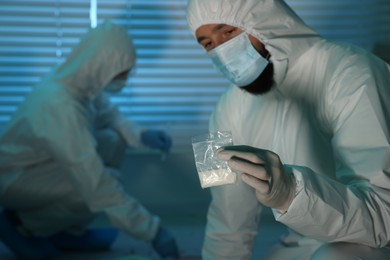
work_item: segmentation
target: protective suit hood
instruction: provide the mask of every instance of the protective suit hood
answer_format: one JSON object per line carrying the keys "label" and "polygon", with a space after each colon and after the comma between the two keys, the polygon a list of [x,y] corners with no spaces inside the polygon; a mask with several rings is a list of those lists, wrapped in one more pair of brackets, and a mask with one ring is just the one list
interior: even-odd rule
{"label": "protective suit hood", "polygon": [[281,0],[189,0],[187,11],[187,20],[189,26],[194,35],[199,27],[206,24],[226,24],[240,28],[258,39],[264,44],[266,49],[270,52],[275,71],[275,79],[277,84],[281,84],[286,74],[288,68],[292,67],[297,59],[313,45],[315,41],[320,39],[319,35],[309,27]]}
{"label": "protective suit hood", "polygon": [[47,80],[53,80],[59,82],[68,87],[79,97],[84,97],[92,99],[96,97],[103,89],[115,76],[124,71],[131,69],[134,65],[136,56],[131,37],[129,35],[126,30],[108,21],[107,21],[95,28],[90,30],[80,41],[70,54],[64,63],[55,70]]}

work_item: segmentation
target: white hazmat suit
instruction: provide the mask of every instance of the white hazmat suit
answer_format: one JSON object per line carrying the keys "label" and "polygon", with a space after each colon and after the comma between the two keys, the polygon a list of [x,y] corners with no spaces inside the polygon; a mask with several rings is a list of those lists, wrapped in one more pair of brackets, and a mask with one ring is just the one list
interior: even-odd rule
{"label": "white hazmat suit", "polygon": [[[275,86],[269,93],[262,95],[252,95],[235,86],[230,86],[220,99],[210,119],[210,131],[232,131],[234,145],[248,145],[272,151],[279,155],[283,163],[292,167],[297,183],[297,193],[287,212],[283,214],[273,210],[276,219],[301,235],[292,244],[324,242],[350,242],[376,248],[386,247],[390,240],[390,80],[389,65],[366,51],[350,45],[334,43],[322,38],[304,23],[284,2],[277,0],[190,0],[187,12],[188,25],[194,34],[200,26],[208,24],[226,24],[239,27],[262,42],[270,53],[275,72]],[[204,259],[250,259],[253,245],[257,234],[261,209],[253,188],[239,180],[237,184],[211,188],[212,195],[202,255]],[[294,259],[294,255],[278,254],[274,259]]]}
{"label": "white hazmat suit", "polygon": [[158,217],[151,214],[135,199],[128,195],[113,174],[114,170],[106,167],[97,152],[97,144],[94,131],[98,128],[110,127],[119,133],[130,147],[141,145],[139,134],[101,92],[118,74],[132,69],[135,61],[135,51],[130,37],[125,30],[109,22],[105,22],[85,35],[63,64],[42,80],[27,97],[5,129],[0,139],[0,202],[3,207],[15,211],[26,228],[38,236],[48,236],[67,229],[87,223],[98,213],[105,213],[114,226],[139,239],[150,241],[155,237],[160,221]]}

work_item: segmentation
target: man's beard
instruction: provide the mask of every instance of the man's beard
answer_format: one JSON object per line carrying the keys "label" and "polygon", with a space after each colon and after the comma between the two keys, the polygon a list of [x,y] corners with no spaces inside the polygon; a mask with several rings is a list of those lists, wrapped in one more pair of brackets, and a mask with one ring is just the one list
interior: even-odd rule
{"label": "man's beard", "polygon": [[266,67],[264,70],[253,82],[246,86],[240,87],[242,89],[249,93],[253,94],[254,95],[260,95],[268,93],[273,87],[275,83],[274,78],[274,67],[272,63],[270,62]]}

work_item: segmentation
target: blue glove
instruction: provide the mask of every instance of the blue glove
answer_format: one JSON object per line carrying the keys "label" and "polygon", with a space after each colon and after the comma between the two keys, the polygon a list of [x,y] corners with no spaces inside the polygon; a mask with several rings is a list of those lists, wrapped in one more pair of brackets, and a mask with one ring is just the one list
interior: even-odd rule
{"label": "blue glove", "polygon": [[172,145],[172,141],[170,136],[163,131],[161,130],[147,130],[141,133],[141,141],[144,145],[149,147],[152,148],[159,149],[166,153],[168,153]]}
{"label": "blue glove", "polygon": [[180,258],[179,253],[179,251],[175,240],[173,236],[169,231],[162,227],[160,227],[158,231],[156,236],[152,242],[152,245],[154,249],[159,255],[160,257],[164,258],[175,259],[175,260]]}

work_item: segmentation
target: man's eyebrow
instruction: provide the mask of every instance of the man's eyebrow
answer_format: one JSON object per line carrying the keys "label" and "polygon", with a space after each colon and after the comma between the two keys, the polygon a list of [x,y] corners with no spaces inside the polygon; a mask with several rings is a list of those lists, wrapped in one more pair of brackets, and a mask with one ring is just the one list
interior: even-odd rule
{"label": "man's eyebrow", "polygon": [[[218,24],[217,26],[212,29],[212,33],[218,32],[220,30],[227,26],[226,24]],[[198,43],[199,43],[205,39],[207,38],[203,36],[201,36],[197,38]]]}
{"label": "man's eyebrow", "polygon": [[213,34],[214,33],[222,29],[228,25],[226,24],[220,24],[218,25],[212,29]]}

